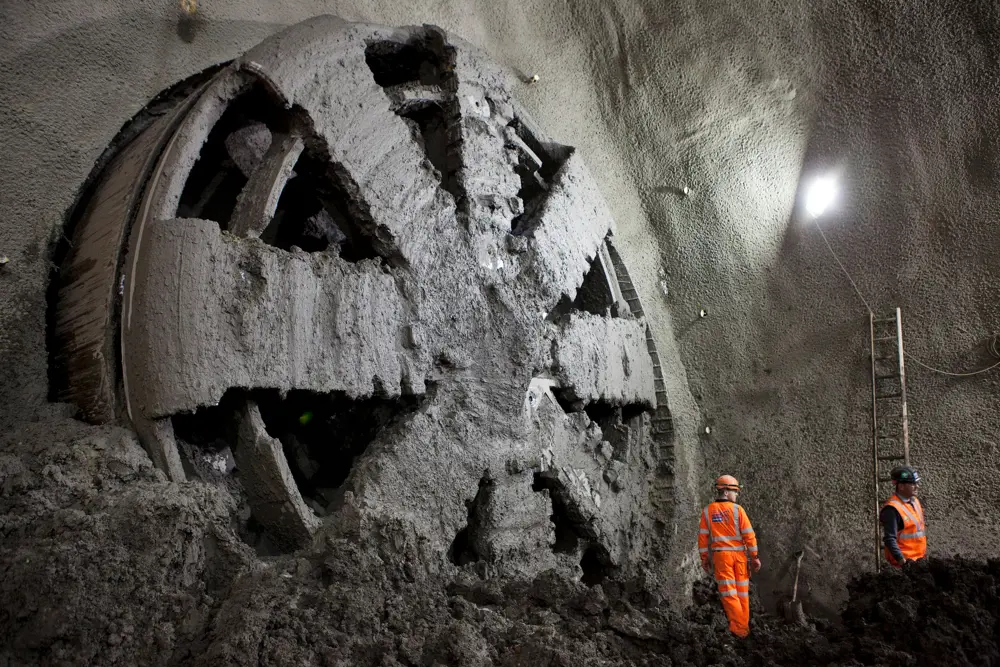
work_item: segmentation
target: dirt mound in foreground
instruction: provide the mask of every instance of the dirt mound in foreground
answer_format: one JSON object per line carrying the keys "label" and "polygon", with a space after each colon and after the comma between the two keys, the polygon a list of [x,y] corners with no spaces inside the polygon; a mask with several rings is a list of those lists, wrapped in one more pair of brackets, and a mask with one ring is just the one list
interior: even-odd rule
{"label": "dirt mound in foreground", "polygon": [[471,567],[453,576],[430,575],[422,565],[419,538],[398,525],[364,526],[358,534],[329,535],[307,553],[260,561],[236,536],[229,497],[202,483],[171,484],[152,468],[132,434],[117,428],[95,428],[67,420],[29,426],[0,440],[0,665],[264,665],[524,667],[822,665],[999,665],[1000,561],[932,560],[905,571],[864,576],[851,584],[842,624],[815,621],[804,629],[755,611],[752,637],[742,642],[731,637],[710,581],[697,582],[693,605],[679,613],[655,606],[642,587],[611,582],[592,588],[552,570],[531,580],[481,580]]}
{"label": "dirt mound in foreground", "polygon": [[927,560],[904,571],[891,570],[879,576],[867,575],[849,584],[849,600],[843,615],[846,633],[855,638],[856,656],[866,664],[909,665],[924,664],[947,665],[1000,665],[1000,560],[974,561],[961,558]]}

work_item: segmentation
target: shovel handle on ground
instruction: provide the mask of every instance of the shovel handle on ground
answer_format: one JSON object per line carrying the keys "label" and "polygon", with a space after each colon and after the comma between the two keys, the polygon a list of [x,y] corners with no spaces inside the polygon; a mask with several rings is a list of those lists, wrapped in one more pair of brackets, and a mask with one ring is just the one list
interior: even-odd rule
{"label": "shovel handle on ground", "polygon": [[792,601],[795,602],[797,601],[797,591],[800,571],[801,567],[801,563],[804,555],[804,551],[799,551],[796,557],[796,572],[794,580],[793,589]]}
{"label": "shovel handle on ground", "polygon": [[797,594],[799,575],[804,551],[800,551],[796,556],[796,572],[793,587],[792,599],[788,604],[785,611],[787,621],[797,624],[805,627],[808,623],[802,608],[802,603],[797,600]]}

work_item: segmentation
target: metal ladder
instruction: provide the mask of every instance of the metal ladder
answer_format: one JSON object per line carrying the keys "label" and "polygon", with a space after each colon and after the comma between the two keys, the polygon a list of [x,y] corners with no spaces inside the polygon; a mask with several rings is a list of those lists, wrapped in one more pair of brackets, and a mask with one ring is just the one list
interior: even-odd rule
{"label": "metal ladder", "polygon": [[875,508],[875,530],[876,570],[880,571],[883,558],[878,514],[883,500],[890,494],[887,485],[890,480],[889,471],[898,464],[909,465],[909,446],[906,385],[901,315],[901,311],[898,307],[892,317],[878,318],[870,312],[872,395],[873,489]]}

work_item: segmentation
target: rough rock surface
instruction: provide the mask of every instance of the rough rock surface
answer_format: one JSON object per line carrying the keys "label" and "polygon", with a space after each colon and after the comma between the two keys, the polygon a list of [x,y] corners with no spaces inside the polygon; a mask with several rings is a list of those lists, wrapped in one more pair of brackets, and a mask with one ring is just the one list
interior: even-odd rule
{"label": "rough rock surface", "polygon": [[0,633],[5,639],[0,658],[6,664],[170,664],[199,643],[208,629],[213,609],[240,572],[255,567],[250,550],[233,532],[233,502],[227,494],[203,483],[173,485],[153,466],[133,434],[120,428],[91,428],[70,419],[26,424],[17,430],[5,433],[0,441],[0,583]]}
{"label": "rough rock surface", "polygon": [[992,665],[1000,659],[996,630],[1000,614],[1000,561],[934,560],[907,571],[864,576],[853,584],[841,624],[818,621],[806,629],[794,628],[761,613],[754,601],[753,637],[738,644],[730,636],[711,586],[705,580],[695,587],[694,606],[679,613],[650,595],[639,580],[591,587],[551,570],[533,577],[481,579],[474,565],[432,575],[422,565],[421,547],[402,523],[359,524],[354,534],[326,535],[311,549],[295,555],[259,561],[234,533],[233,506],[228,496],[203,483],[172,484],[151,466],[132,435],[119,429],[90,427],[65,419],[28,425],[0,440],[0,638],[0,663],[14,665],[231,665],[454,666],[773,665]]}
{"label": "rough rock surface", "polygon": [[[168,221],[151,226],[144,244],[154,261],[139,266],[147,280],[138,280],[133,317],[134,346],[146,351],[136,377],[156,377],[158,382],[139,382],[132,389],[134,401],[155,418],[198,406],[217,404],[229,387],[266,387],[344,392],[350,396],[371,395],[374,382],[390,396],[399,396],[403,371],[394,346],[403,307],[392,278],[379,270],[375,263],[350,264],[328,254],[284,252],[255,240],[239,240],[221,234],[217,222],[196,220]],[[182,258],[184,272],[169,271]],[[183,336],[164,324],[175,321]]]}

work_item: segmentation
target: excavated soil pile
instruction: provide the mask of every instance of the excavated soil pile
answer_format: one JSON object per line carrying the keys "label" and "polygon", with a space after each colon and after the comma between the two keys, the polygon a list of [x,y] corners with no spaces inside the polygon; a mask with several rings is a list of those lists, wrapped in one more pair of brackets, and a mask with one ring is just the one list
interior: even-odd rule
{"label": "excavated soil pile", "polygon": [[532,579],[482,579],[483,563],[468,565],[454,577],[429,573],[421,539],[405,526],[345,520],[319,538],[312,549],[292,556],[261,560],[237,537],[239,516],[229,495],[201,483],[172,484],[153,468],[130,432],[115,428],[92,428],[65,418],[30,425],[0,437],[0,665],[228,665],[433,666],[782,665],[1000,665],[996,640],[1000,601],[1000,561],[936,560],[906,572],[864,577],[852,584],[843,624],[795,628],[755,611],[753,638],[742,643],[732,640],[709,582],[696,585],[694,605],[678,615],[661,606],[641,587],[610,583],[589,587],[553,570]]}
{"label": "excavated soil pile", "polygon": [[865,664],[908,665],[923,664],[946,665],[1000,665],[1000,560],[993,559],[983,562],[955,559],[932,559],[903,572],[889,572],[881,576],[865,576],[849,584],[850,598],[843,615],[847,631],[856,638],[854,654]]}

